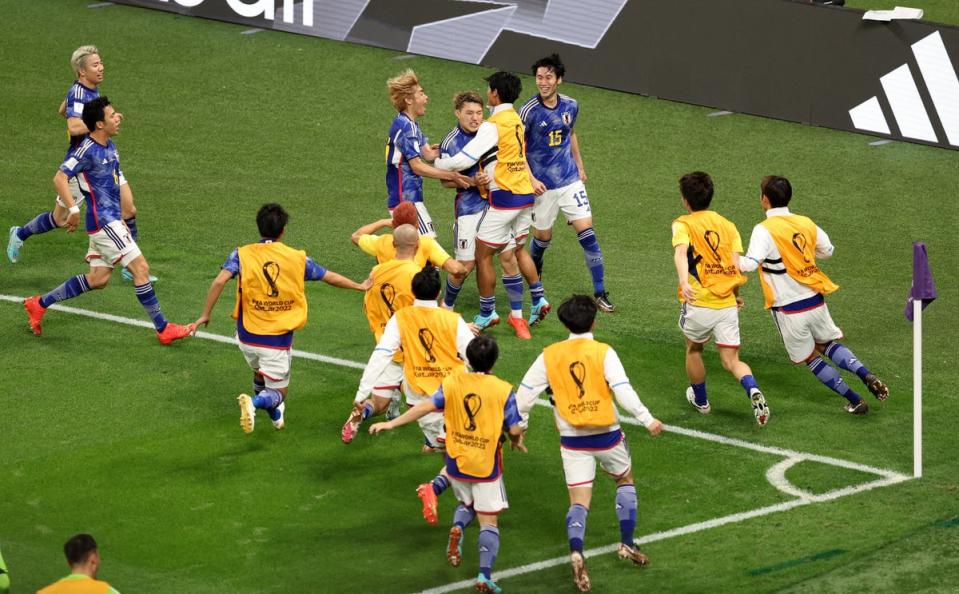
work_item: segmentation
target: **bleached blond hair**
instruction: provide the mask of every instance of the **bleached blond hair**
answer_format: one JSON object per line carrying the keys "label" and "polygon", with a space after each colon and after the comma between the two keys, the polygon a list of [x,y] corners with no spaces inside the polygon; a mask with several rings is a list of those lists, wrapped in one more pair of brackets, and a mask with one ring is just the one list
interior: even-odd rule
{"label": "bleached blond hair", "polygon": [[93,55],[99,55],[100,53],[97,47],[93,45],[85,45],[76,49],[72,54],[70,62],[74,72],[79,73],[85,66],[88,58]]}
{"label": "bleached blond hair", "polygon": [[418,77],[412,69],[408,69],[395,77],[388,79],[387,86],[391,101],[398,112],[402,112],[407,108],[406,99],[413,97],[419,84]]}

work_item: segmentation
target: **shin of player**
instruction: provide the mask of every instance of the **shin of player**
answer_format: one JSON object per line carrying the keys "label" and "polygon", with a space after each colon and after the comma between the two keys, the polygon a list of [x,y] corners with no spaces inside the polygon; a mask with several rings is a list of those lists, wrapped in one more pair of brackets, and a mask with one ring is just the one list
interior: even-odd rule
{"label": "shin of player", "polygon": [[308,307],[305,291],[305,281],[322,281],[335,287],[362,291],[369,287],[369,282],[357,283],[319,265],[303,251],[286,246],[281,240],[289,219],[287,212],[278,204],[271,203],[261,206],[255,218],[261,240],[235,249],[228,257],[208,291],[203,311],[194,324],[205,326],[209,323],[213,309],[228,282],[238,276],[233,317],[236,321],[236,336],[241,351],[254,374],[253,397],[242,393],[237,399],[240,408],[242,429],[247,433],[254,432],[255,412],[259,408],[267,412],[275,428],[285,428],[285,405],[291,370],[291,351],[294,331],[304,327],[307,321]]}
{"label": "shin of player", "polygon": [[598,306],[589,296],[572,296],[558,308],[558,317],[570,332],[568,339],[546,347],[524,376],[517,398],[520,413],[526,418],[538,395],[548,387],[552,390],[555,422],[560,434],[561,453],[570,502],[566,522],[574,584],[580,591],[590,591],[591,585],[583,554],[587,516],[590,508],[593,483],[597,464],[617,482],[615,502],[621,535],[618,558],[645,566],[649,561],[632,540],[636,522],[637,497],[633,479],[631,460],[625,436],[621,429],[614,401],[644,425],[652,436],[662,432],[662,423],[653,417],[633,389],[617,354],[609,345],[596,341],[592,335]]}
{"label": "shin of player", "polygon": [[76,297],[85,292],[106,287],[117,262],[128,268],[132,273],[136,295],[155,327],[158,339],[163,345],[187,337],[195,327],[168,323],[162,312],[150,280],[148,263],[122,218],[120,203],[120,166],[118,154],[112,139],[119,132],[122,116],[110,103],[106,95],[87,102],[83,112],[83,121],[91,133],[70,151],[54,177],[54,185],[60,198],[67,207],[68,215],[64,226],[73,232],[79,224],[79,210],[69,186],[69,178],[81,178],[80,190],[90,206],[86,211],[85,224],[89,239],[89,246],[86,258],[90,265],[89,274],[72,277],[51,292],[26,299],[25,304],[31,328],[36,335],[41,335],[41,321],[51,304]]}
{"label": "shin of player", "polygon": [[710,407],[706,390],[706,371],[701,354],[710,337],[714,336],[723,366],[740,382],[751,404],[755,419],[760,426],[765,425],[770,415],[768,407],[749,367],[739,359],[740,338],[738,313],[743,301],[738,297],[739,287],[747,281],[736,266],[743,250],[740,235],[734,224],[709,208],[715,188],[708,173],[696,171],[685,175],[678,181],[682,202],[687,214],[676,219],[672,225],[674,260],[679,282],[678,295],[681,306],[679,326],[686,340],[686,369],[690,384],[686,391],[687,400],[702,413],[709,413]]}
{"label": "shin of player", "polygon": [[447,545],[447,560],[455,567],[462,562],[462,536],[474,518],[478,519],[479,572],[474,585],[479,592],[500,592],[501,588],[492,580],[492,568],[499,550],[500,538],[497,517],[508,505],[502,474],[502,454],[499,439],[505,429],[513,447],[525,451],[522,441],[521,418],[517,409],[515,395],[510,384],[490,374],[499,353],[495,339],[482,334],[471,341],[466,351],[471,371],[462,370],[447,376],[431,398],[423,401],[393,421],[374,424],[369,431],[374,434],[391,429],[430,414],[442,412],[448,435],[445,474],[458,500]]}

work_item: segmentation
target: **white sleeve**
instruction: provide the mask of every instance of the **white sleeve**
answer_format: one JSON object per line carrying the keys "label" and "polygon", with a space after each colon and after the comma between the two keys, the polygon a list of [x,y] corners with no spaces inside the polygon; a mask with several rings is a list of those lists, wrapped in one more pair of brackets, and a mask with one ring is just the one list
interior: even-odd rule
{"label": "white sleeve", "polygon": [[484,122],[479,128],[474,138],[456,154],[450,157],[443,157],[434,161],[433,166],[439,169],[451,171],[462,171],[474,165],[482,155],[498,144],[499,136],[496,125],[490,122]]}
{"label": "white sleeve", "polygon": [[829,237],[824,230],[817,226],[816,258],[827,259],[832,256],[834,249]]}
{"label": "white sleeve", "polygon": [[376,381],[388,366],[394,354],[400,348],[400,336],[396,317],[392,316],[388,322],[380,340],[374,349],[364,370],[354,401],[358,403],[366,399],[372,390]]}
{"label": "white sleeve", "polygon": [[615,396],[616,400],[620,407],[628,412],[648,428],[656,420],[642,402],[630,383],[620,359],[613,348],[609,348],[604,362],[606,379]]}
{"label": "white sleeve", "polygon": [[757,269],[770,252],[770,244],[772,240],[768,230],[761,224],[754,227],[746,254],[739,261],[738,266],[741,271],[746,272],[750,272]]}
{"label": "white sleeve", "polygon": [[544,356],[541,352],[540,354],[526,373],[521,382],[519,388],[516,393],[517,408],[524,421],[527,421],[529,412],[534,405],[537,398],[548,385]]}
{"label": "white sleeve", "polygon": [[468,346],[475,337],[468,325],[461,316],[458,318],[456,339],[457,345],[457,351],[461,358],[468,363],[466,352]]}

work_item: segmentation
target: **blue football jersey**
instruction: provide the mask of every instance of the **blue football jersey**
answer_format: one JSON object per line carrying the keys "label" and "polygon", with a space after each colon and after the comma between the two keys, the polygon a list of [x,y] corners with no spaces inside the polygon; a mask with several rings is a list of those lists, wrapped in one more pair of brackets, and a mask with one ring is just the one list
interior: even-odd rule
{"label": "blue football jersey", "polygon": [[578,115],[578,103],[573,99],[564,95],[558,95],[556,107],[551,108],[544,106],[538,93],[523,105],[519,112],[526,129],[526,156],[533,175],[549,189],[561,188],[579,180],[579,172],[572,154],[570,136]]}
{"label": "blue football jersey", "polygon": [[[457,189],[455,199],[455,216],[457,217],[474,214],[482,211],[487,207],[487,202],[476,187],[471,187],[467,189]],[[475,133],[468,133],[458,126],[448,133],[441,145],[441,157],[449,157],[457,154],[475,137]],[[464,175],[472,177],[479,171],[481,160],[468,169],[460,172]]]}
{"label": "blue football jersey", "polygon": [[[74,81],[66,95],[65,100],[65,114],[67,118],[75,117],[81,119],[84,105],[88,102],[99,97],[100,93],[98,88],[91,89],[85,86],[78,81]],[[86,134],[75,136],[70,136],[70,149],[75,148],[84,138]]]}
{"label": "blue football jersey", "polygon": [[114,144],[111,139],[106,146],[101,145],[88,136],[83,139],[77,146],[69,151],[65,160],[59,169],[69,177],[76,177],[81,191],[87,203],[86,216],[86,228],[88,233],[95,233],[112,221],[122,220],[120,202],[120,174],[119,157]]}
{"label": "blue football jersey", "polygon": [[427,145],[428,141],[417,124],[409,118],[406,114],[401,112],[394,119],[390,128],[386,149],[386,166],[387,207],[391,210],[402,201],[423,202],[423,182],[422,177],[414,173],[409,164],[410,159],[421,157],[421,146]]}

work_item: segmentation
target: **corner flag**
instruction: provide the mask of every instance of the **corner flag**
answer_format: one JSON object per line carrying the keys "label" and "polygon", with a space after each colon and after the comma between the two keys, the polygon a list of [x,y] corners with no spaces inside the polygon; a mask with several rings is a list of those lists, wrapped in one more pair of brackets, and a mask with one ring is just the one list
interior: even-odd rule
{"label": "corner flag", "polygon": [[921,301],[921,308],[925,309],[927,305],[937,298],[937,293],[929,265],[926,246],[923,242],[913,242],[913,273],[912,284],[904,311],[905,318],[910,321],[914,321],[914,307],[913,302],[917,300]]}

